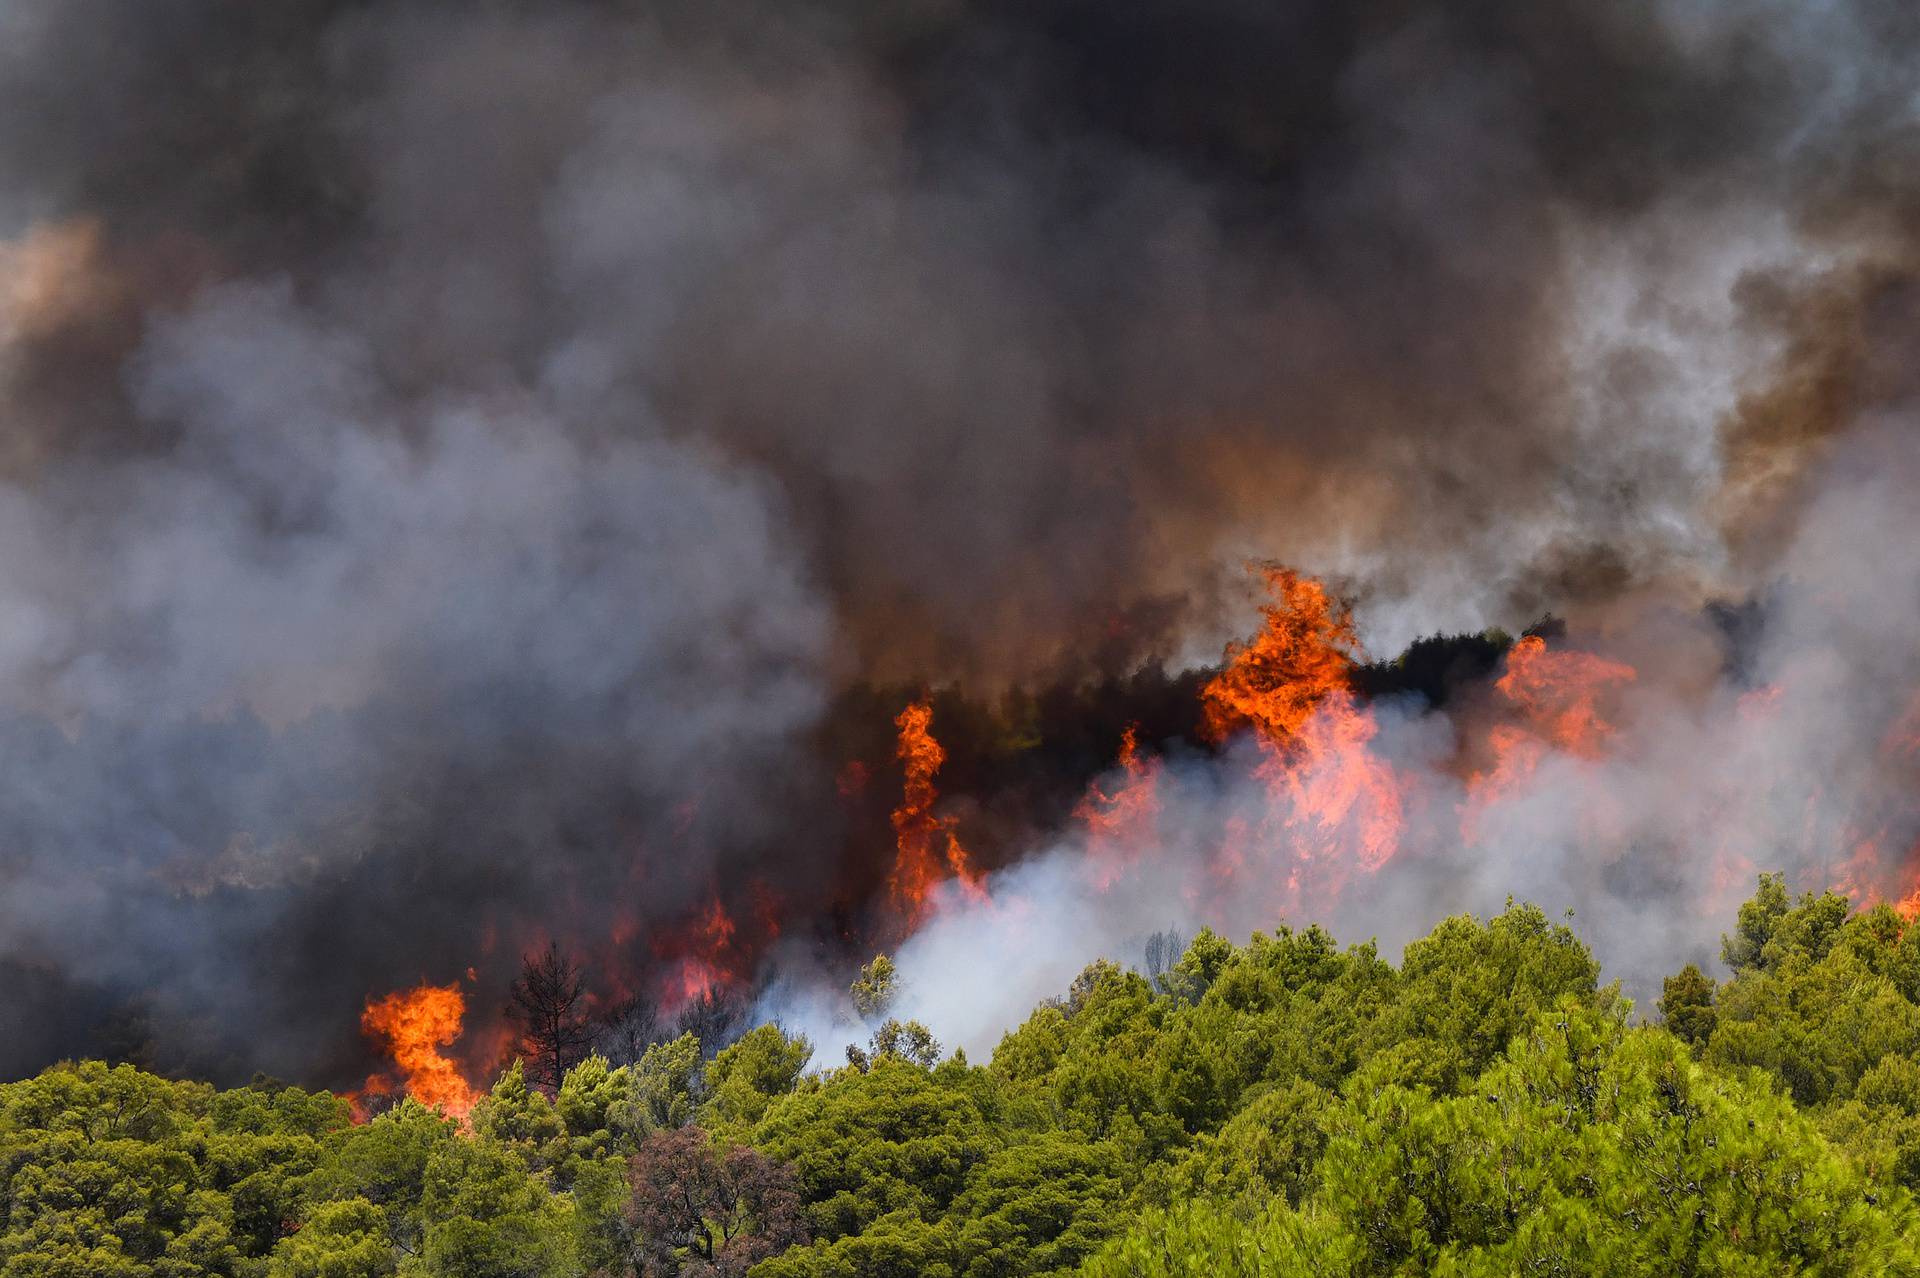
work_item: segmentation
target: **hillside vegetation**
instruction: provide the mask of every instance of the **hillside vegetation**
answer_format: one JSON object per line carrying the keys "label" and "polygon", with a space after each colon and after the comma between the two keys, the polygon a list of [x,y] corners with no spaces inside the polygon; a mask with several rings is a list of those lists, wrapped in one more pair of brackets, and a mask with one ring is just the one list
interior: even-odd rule
{"label": "hillside vegetation", "polygon": [[[514,1066],[461,1126],[409,1101],[356,1126],[344,1100],[266,1082],[226,1091],[88,1060],[0,1087],[0,1273],[7,1277],[556,1278],[567,1275],[746,1275],[762,1278],[1010,1278],[1015,1275],[1577,1275],[1920,1274],[1920,933],[1885,906],[1855,913],[1837,896],[1793,898],[1767,877],[1726,938],[1724,985],[1690,968],[1668,980],[1655,1023],[1627,1006],[1574,933],[1530,906],[1445,921],[1391,965],[1367,945],[1341,948],[1319,928],[1255,936],[1243,946],[1204,932],[1155,978],[1099,962],[1005,1038],[986,1065],[943,1054],[924,1027],[885,1020],[845,1067],[808,1072],[810,1045],[762,1025],[709,1058],[693,1035],[654,1045],[631,1067],[588,1058],[549,1097]],[[884,988],[862,994],[883,1019]]]}

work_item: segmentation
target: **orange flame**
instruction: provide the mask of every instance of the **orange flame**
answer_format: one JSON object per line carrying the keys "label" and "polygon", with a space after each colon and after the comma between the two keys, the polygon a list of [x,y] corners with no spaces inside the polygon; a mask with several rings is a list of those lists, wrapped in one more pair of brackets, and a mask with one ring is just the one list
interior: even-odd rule
{"label": "orange flame", "polygon": [[731,945],[736,929],[734,922],[717,896],[711,900],[701,920],[701,934],[706,939],[709,949],[717,952]]}
{"label": "orange flame", "polygon": [[1584,651],[1550,650],[1540,636],[1525,636],[1508,653],[1506,671],[1494,685],[1506,699],[1520,709],[1538,733],[1563,751],[1590,759],[1599,758],[1614,728],[1599,713],[1599,700],[1614,686],[1636,680],[1637,672],[1631,667]]}
{"label": "orange flame", "polygon": [[1581,759],[1600,759],[1615,728],[1601,713],[1601,702],[1615,688],[1638,679],[1633,667],[1586,652],[1549,649],[1542,637],[1524,636],[1507,654],[1505,671],[1494,686],[1523,722],[1494,724],[1486,734],[1492,765],[1468,779],[1469,802],[1463,813],[1463,832],[1470,842],[1476,839],[1487,805],[1521,788],[1553,748]]}
{"label": "orange flame", "polygon": [[[1861,903],[1881,900],[1879,885],[1895,878],[1896,909],[1909,918],[1920,911],[1920,842],[1914,842],[1906,800],[1920,776],[1920,695],[1915,695],[1885,730],[1879,745],[1876,764],[1855,802],[1855,811],[1841,835],[1842,846],[1847,849],[1839,868],[1827,885]],[[1886,849],[1906,849],[1905,855],[1885,856]]]}
{"label": "orange flame", "polygon": [[1916,883],[1910,892],[1895,903],[1894,908],[1904,921],[1910,923],[1920,916],[1920,883]]}
{"label": "orange flame", "polygon": [[1137,858],[1144,844],[1152,839],[1160,804],[1157,786],[1160,767],[1159,760],[1142,760],[1137,751],[1137,723],[1124,729],[1118,760],[1121,776],[1118,786],[1109,793],[1096,780],[1075,809],[1075,817],[1085,825],[1088,833],[1089,863],[1096,887],[1103,891],[1111,886],[1125,865]]}
{"label": "orange flame", "polygon": [[[1349,608],[1332,599],[1320,582],[1283,567],[1267,566],[1260,570],[1272,600],[1261,609],[1266,625],[1251,643],[1228,646],[1226,667],[1202,689],[1206,732],[1219,741],[1241,726],[1254,727],[1266,758],[1258,771],[1279,803],[1255,822],[1230,820],[1216,871],[1223,880],[1237,880],[1253,854],[1265,852],[1268,882],[1281,889],[1286,908],[1298,906],[1304,879],[1337,893],[1354,864],[1371,873],[1396,851],[1404,819],[1399,779],[1370,749],[1378,724],[1349,688],[1351,673],[1362,654]],[[1230,890],[1245,891],[1247,884],[1233,881]]]}
{"label": "orange flame", "polygon": [[1274,600],[1261,608],[1266,626],[1250,645],[1228,645],[1226,667],[1202,689],[1206,732],[1218,742],[1242,726],[1252,725],[1268,745],[1283,750],[1291,748],[1314,710],[1330,693],[1345,689],[1359,649],[1349,609],[1332,601],[1319,581],[1286,568],[1266,566],[1259,569]]}
{"label": "orange flame", "polygon": [[[438,986],[423,984],[411,990],[394,992],[378,1000],[369,999],[361,1020],[363,1031],[380,1042],[404,1075],[406,1092],[418,1102],[463,1120],[480,1096],[467,1082],[456,1063],[439,1051],[461,1035],[466,1000],[456,985]],[[368,1080],[368,1090],[381,1090],[387,1081],[379,1074]]]}
{"label": "orange flame", "polygon": [[[1882,744],[1882,753],[1900,765],[1902,782],[1909,786],[1916,768],[1920,768],[1920,694],[1911,699],[1904,712],[1889,730]],[[1916,841],[1908,850],[1901,871],[1910,888],[1895,904],[1895,908],[1908,923],[1920,917],[1920,841]]]}
{"label": "orange flame", "polygon": [[655,947],[656,955],[676,960],[666,976],[662,996],[671,1009],[738,985],[736,940],[737,924],[716,892],[701,911],[686,928],[662,933]]}
{"label": "orange flame", "polygon": [[1372,717],[1345,689],[1329,692],[1299,732],[1295,762],[1279,774],[1291,800],[1288,823],[1297,844],[1336,867],[1351,859],[1370,872],[1378,870],[1396,851],[1403,821],[1399,781],[1369,747],[1379,728]]}
{"label": "orange flame", "polygon": [[932,812],[938,796],[934,780],[947,755],[931,733],[932,708],[925,699],[908,705],[894,720],[899,731],[897,753],[906,770],[903,801],[891,816],[896,833],[896,862],[889,886],[895,904],[911,927],[924,916],[932,889],[950,873],[972,897],[984,898],[984,881],[972,870],[969,856],[956,834],[954,821]]}

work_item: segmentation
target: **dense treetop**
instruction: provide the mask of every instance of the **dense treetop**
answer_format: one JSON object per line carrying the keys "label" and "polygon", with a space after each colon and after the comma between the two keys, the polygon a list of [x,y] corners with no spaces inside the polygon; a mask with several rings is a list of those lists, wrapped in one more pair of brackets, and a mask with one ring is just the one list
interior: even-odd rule
{"label": "dense treetop", "polygon": [[1080,1273],[1099,1278],[1186,1274],[1920,1274],[1920,933],[1885,906],[1855,912],[1836,895],[1795,899],[1769,876],[1726,936],[1724,984],[1691,967],[1668,979],[1654,1023],[1632,1011],[1571,929],[1522,904],[1488,920],[1449,918],[1391,965],[1367,945],[1342,948],[1320,928],[1282,929],[1239,946],[1204,931],[1155,976],[1099,962],[1007,1036],[986,1065],[943,1054],[925,1027],[888,1019],[892,966],[869,966],[858,989],[873,1037],[844,1067],[808,1070],[812,1046],[765,1024],[722,1046],[690,1034],[654,1043],[627,1066],[590,1054],[549,1086],[516,1063],[461,1126],[408,1101],[358,1125],[342,1100],[262,1081],[227,1092],[89,1060],[0,1087],[0,1273],[9,1278],[306,1278],[746,1275],[762,1278],[985,1278]]}

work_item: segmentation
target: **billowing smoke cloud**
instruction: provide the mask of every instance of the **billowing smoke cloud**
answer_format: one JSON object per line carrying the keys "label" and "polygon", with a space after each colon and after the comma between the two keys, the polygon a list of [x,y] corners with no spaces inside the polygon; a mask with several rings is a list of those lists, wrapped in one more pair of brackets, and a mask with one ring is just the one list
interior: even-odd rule
{"label": "billowing smoke cloud", "polygon": [[[869,681],[1120,678],[1149,656],[1206,660],[1243,621],[1232,585],[1244,556],[1282,557],[1352,589],[1371,646],[1563,610],[1640,672],[1606,765],[1545,766],[1471,848],[1416,812],[1393,870],[1338,896],[1350,932],[1392,934],[1444,904],[1513,891],[1572,906],[1647,957],[1698,951],[1701,926],[1640,907],[1699,887],[1702,826],[1687,784],[1724,785],[1735,855],[1774,865],[1797,798],[1741,789],[1760,762],[1847,777],[1880,766],[1889,699],[1912,685],[1911,455],[1913,18],[1897,3],[1310,3],[619,4],[15,0],[0,7],[0,729],[0,1006],[12,1023],[0,1072],[125,1040],[166,1064],[337,1081],[354,1072],[353,1015],[367,993],[463,972],[496,989],[524,946],[555,935],[639,961],[718,893],[805,959],[812,940],[855,932],[872,867],[852,868],[834,712]],[[1269,801],[1199,757],[1168,763],[1167,875],[1192,862],[1178,847]],[[1379,748],[1448,809],[1447,719],[1381,706]],[[1767,599],[1735,663],[1695,620],[1708,593]],[[1118,912],[1052,934],[1066,962],[1169,921]],[[1603,840],[1563,824],[1601,793],[1627,808]],[[1742,693],[1780,687],[1768,729],[1743,729]],[[1826,795],[1821,820],[1845,825],[1864,802]],[[1036,830],[995,860],[1054,840]]]}

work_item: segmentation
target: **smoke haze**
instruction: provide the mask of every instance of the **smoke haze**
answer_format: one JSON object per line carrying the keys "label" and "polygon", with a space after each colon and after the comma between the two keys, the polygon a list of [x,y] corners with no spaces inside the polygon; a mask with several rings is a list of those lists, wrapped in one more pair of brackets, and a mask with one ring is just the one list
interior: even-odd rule
{"label": "smoke haze", "polygon": [[[1340,937],[1406,940],[1452,908],[1496,909],[1508,893],[1574,911],[1611,971],[1637,987],[1713,946],[1755,871],[1893,897],[1909,888],[1917,762],[1902,725],[1920,681],[1920,447],[1914,436],[1919,16],[1892,0],[1526,3],[994,0],[483,3],[0,0],[0,1021],[0,1075],[76,1052],[138,1052],[167,1068],[351,1083],[368,1063],[355,1026],[366,997],[425,979],[502,990],[524,950],[553,936],[592,953],[603,985],[641,985],[708,900],[723,896],[796,1019],[861,944],[882,882],[859,805],[887,809],[886,777],[849,801],[847,763],[886,764],[887,688],[1081,688],[1204,664],[1256,624],[1241,561],[1284,559],[1350,593],[1367,648],[1389,657],[1419,634],[1569,618],[1568,643],[1637,672],[1605,693],[1606,751],[1548,750],[1525,780],[1477,807],[1459,752],[1510,709],[1484,684],[1436,710],[1411,698],[1374,700],[1371,751],[1400,787],[1398,850],[1374,871],[1312,869],[1250,741],[1202,750],[1165,728],[1152,854],[1100,891],[1069,809],[1116,749],[1119,724],[1088,714],[1081,751],[1016,803],[993,794],[959,749],[942,782],[997,871],[987,906],[954,897],[901,951],[912,1010],[970,1049],[1100,953],[1127,957],[1152,929],[1326,921]],[[1222,831],[1238,820],[1263,892],[1212,890]]]}

